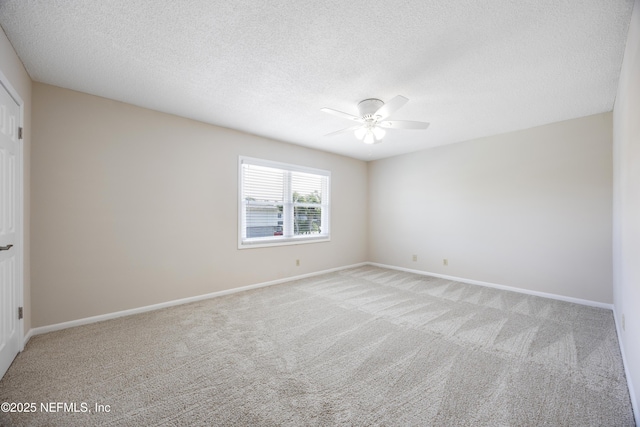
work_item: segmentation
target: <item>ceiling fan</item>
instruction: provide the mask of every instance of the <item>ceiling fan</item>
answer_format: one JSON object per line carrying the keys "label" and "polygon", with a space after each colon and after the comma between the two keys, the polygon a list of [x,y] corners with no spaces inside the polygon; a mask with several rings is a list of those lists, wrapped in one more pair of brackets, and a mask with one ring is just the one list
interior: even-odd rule
{"label": "ceiling fan", "polygon": [[353,131],[357,138],[367,144],[375,144],[381,142],[386,133],[385,129],[426,129],[430,124],[425,122],[398,120],[389,121],[385,119],[408,102],[408,98],[398,95],[386,103],[376,98],[371,98],[361,101],[358,105],[359,116],[355,116],[351,114],[328,108],[322,108],[321,111],[346,119],[358,122],[360,124],[330,133],[324,136],[332,136]]}

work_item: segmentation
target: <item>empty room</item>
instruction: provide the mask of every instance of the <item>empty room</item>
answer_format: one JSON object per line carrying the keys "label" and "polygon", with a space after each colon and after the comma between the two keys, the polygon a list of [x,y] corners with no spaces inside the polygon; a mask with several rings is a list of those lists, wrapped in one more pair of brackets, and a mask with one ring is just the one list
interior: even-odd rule
{"label": "empty room", "polygon": [[0,426],[336,426],[640,426],[640,0],[408,1],[341,2],[0,0],[0,422]]}

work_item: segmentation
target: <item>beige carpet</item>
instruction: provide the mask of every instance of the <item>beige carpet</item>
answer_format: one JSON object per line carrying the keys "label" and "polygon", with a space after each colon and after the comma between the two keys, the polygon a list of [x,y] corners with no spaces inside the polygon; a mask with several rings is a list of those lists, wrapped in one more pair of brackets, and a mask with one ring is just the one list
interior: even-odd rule
{"label": "beige carpet", "polygon": [[[210,426],[214,425],[301,426],[313,425],[554,426],[634,426],[633,417],[611,311],[368,266],[185,305],[33,337],[0,383],[0,402],[37,403],[35,414],[0,413],[0,424],[10,426]],[[51,402],[75,403],[78,412],[44,413],[40,404]],[[109,405],[110,412],[95,413],[95,404]]]}

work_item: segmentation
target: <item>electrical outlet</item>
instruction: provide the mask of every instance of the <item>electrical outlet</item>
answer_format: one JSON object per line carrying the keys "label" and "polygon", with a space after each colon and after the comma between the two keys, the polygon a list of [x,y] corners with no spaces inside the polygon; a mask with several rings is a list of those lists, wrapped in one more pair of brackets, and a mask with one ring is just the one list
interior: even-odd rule
{"label": "electrical outlet", "polygon": [[625,316],[623,313],[621,317],[621,322],[622,330],[625,331]]}
{"label": "electrical outlet", "polygon": [[417,255],[414,254],[412,257],[412,261],[416,262],[417,260]]}
{"label": "electrical outlet", "polygon": [[298,259],[296,259],[296,266],[300,266],[300,260]]}
{"label": "electrical outlet", "polygon": [[448,266],[448,259],[443,259],[443,266]]}

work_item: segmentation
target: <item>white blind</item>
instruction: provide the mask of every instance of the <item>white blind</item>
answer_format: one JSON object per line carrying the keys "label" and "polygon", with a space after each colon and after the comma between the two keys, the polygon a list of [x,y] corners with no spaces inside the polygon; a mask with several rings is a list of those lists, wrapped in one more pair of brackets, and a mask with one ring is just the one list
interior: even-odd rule
{"label": "white blind", "polygon": [[250,158],[240,157],[240,246],[247,246],[259,244],[282,243],[321,239],[326,240],[329,236],[329,193],[330,173],[326,171]]}

